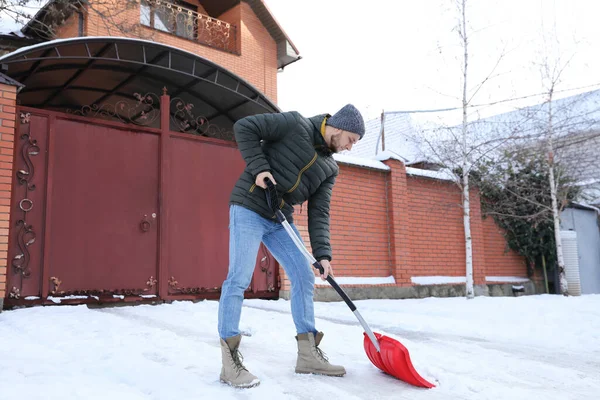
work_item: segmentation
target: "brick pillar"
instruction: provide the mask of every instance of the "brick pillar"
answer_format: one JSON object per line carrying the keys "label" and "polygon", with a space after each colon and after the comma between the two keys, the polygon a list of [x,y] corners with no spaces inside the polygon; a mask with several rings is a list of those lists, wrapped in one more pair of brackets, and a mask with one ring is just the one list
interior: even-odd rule
{"label": "brick pillar", "polygon": [[13,165],[13,159],[16,112],[16,87],[11,85],[0,83],[0,313],[2,309],[7,290],[7,274],[8,264],[7,260],[10,218],[11,188]]}
{"label": "brick pillar", "polygon": [[473,273],[474,285],[485,285],[486,283],[485,279],[486,271],[484,232],[481,208],[481,203],[478,190],[472,189],[470,193],[471,229],[473,253]]}
{"label": "brick pillar", "polygon": [[410,261],[408,232],[406,228],[409,222],[408,196],[406,170],[404,164],[398,160],[390,159],[383,162],[391,168],[387,183],[388,194],[387,192],[389,228],[391,269],[397,284],[402,285],[411,285],[410,276],[411,265]]}

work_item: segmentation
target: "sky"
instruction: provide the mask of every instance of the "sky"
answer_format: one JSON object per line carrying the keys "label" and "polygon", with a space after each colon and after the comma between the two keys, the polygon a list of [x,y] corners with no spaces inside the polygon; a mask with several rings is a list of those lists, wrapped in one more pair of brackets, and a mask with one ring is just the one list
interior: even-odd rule
{"label": "sky", "polygon": [[[365,2],[354,0],[263,0],[301,53],[302,60],[288,66],[278,76],[278,102],[283,111],[296,110],[308,116],[326,112],[333,113],[347,103],[354,103],[368,119],[379,116],[381,111],[422,110],[460,107],[462,92],[462,48],[458,29],[459,14],[456,0],[372,0]],[[474,95],[470,104],[502,103],[479,108],[470,117],[485,117],[544,101],[543,96],[532,97],[545,91],[540,66],[546,58],[563,69],[558,87],[557,98],[600,88],[600,26],[597,22],[600,2],[593,0],[467,0],[467,31],[469,42],[468,91]],[[423,118],[458,123],[461,117],[460,111],[420,114]],[[0,13],[0,33],[16,27],[5,14]],[[31,0],[27,11],[33,14],[40,5],[39,0]],[[504,101],[529,96],[521,101]]]}
{"label": "sky", "polygon": [[[288,66],[278,76],[278,102],[283,111],[296,110],[308,115],[326,112],[333,113],[347,103],[354,103],[368,118],[377,117],[383,108],[387,111],[433,109],[462,106],[462,47],[458,30],[458,8],[453,0],[390,1],[386,0],[372,0],[365,2],[354,0],[265,0],[267,5],[300,52],[301,60]],[[487,104],[546,92],[541,65],[558,65],[561,72],[556,98],[600,88],[600,25],[597,20],[600,3],[592,0],[479,0],[467,2],[467,32],[469,44],[468,90],[474,104]],[[479,108],[479,115],[485,117],[543,101],[540,96]],[[460,111],[442,114],[445,118],[460,119]]]}

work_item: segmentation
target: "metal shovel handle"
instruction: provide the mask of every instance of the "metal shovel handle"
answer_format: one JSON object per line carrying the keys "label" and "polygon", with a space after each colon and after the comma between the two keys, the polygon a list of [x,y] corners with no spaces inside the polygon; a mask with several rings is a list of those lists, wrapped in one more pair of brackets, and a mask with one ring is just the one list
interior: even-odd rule
{"label": "metal shovel handle", "polygon": [[[298,237],[280,209],[275,206],[279,203],[275,186],[269,178],[265,178],[265,182],[267,186],[266,194],[266,198],[269,208],[274,211],[277,219],[282,225],[296,246],[303,254],[311,264],[315,268],[322,274],[324,273],[324,267],[313,256],[306,248],[300,237]],[[372,331],[357,309],[353,302],[337,283],[331,275],[328,275],[326,279],[329,283],[336,291],[354,314],[363,327],[368,336],[379,353],[380,350],[379,343]]]}

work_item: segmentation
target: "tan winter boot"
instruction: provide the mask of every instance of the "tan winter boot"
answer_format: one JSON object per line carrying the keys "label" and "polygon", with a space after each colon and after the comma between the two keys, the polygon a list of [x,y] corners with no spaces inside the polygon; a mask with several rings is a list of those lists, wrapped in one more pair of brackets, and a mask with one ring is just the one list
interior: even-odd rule
{"label": "tan winter boot", "polygon": [[240,335],[225,339],[227,340],[220,339],[222,356],[222,367],[220,377],[221,382],[226,383],[234,387],[241,388],[251,388],[260,384],[260,380],[246,369],[242,363],[243,358],[238,349],[241,341],[241,335]]}
{"label": "tan winter boot", "polygon": [[321,349],[318,347],[324,334],[321,332],[317,332],[316,337],[311,333],[300,334],[296,336],[298,347],[298,355],[296,369],[295,368],[296,373],[311,374],[309,373],[320,374],[331,376],[342,376],[346,374],[346,371],[344,367],[330,364]]}

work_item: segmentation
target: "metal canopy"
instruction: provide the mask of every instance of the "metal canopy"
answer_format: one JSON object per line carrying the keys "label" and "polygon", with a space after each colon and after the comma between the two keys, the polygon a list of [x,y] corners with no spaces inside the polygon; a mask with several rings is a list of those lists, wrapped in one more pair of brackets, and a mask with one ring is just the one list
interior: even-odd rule
{"label": "metal canopy", "polygon": [[181,100],[181,104],[190,105],[194,116],[201,116],[211,124],[225,130],[231,130],[235,121],[249,115],[270,112],[280,112],[279,108],[257,89],[233,73],[197,55],[162,44],[138,39],[107,37],[85,37],[69,39],[61,39],[23,48],[0,58],[0,63],[9,66],[5,74],[24,85],[18,96],[18,103],[24,106],[70,112],[84,109],[99,110],[112,106],[139,101],[140,97],[150,95],[157,99],[165,87],[170,96]]}

